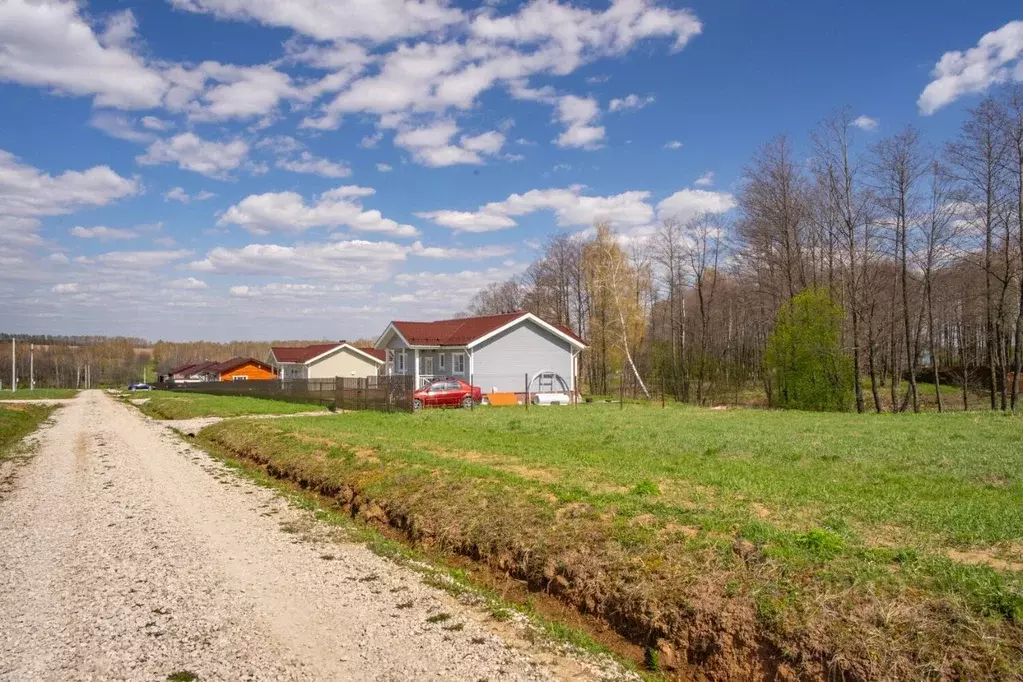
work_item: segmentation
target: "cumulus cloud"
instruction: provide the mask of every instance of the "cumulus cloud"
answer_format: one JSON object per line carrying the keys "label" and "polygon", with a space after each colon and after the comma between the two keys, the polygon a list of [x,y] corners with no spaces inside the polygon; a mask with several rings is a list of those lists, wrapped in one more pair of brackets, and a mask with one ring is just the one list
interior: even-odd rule
{"label": "cumulus cloud", "polygon": [[599,116],[599,106],[594,98],[590,97],[583,98],[572,95],[567,95],[558,99],[557,106],[557,116],[560,122],[566,125],[566,130],[554,140],[558,146],[591,149],[598,148],[605,135],[605,127],[592,125]]}
{"label": "cumulus cloud", "polygon": [[605,197],[582,195],[580,186],[564,189],[536,189],[520,194],[513,194],[503,201],[485,204],[476,211],[443,210],[417,213],[416,215],[458,232],[486,232],[509,228],[518,225],[513,218],[541,211],[553,211],[559,226],[588,226],[599,220],[607,220],[616,224],[635,226],[649,223],[653,219],[654,211],[647,201],[651,193],[644,191],[631,191]]}
{"label": "cumulus cloud", "polygon": [[70,235],[80,238],[106,240],[111,240],[132,239],[137,238],[138,234],[130,230],[100,226],[88,227],[76,226],[70,229]]}
{"label": "cumulus cloud", "polygon": [[485,156],[497,154],[503,146],[505,139],[504,134],[496,131],[491,131],[474,136],[462,136],[457,145],[451,140],[459,131],[458,126],[451,120],[440,120],[428,125],[417,127],[403,123],[399,124],[398,131],[394,139],[395,146],[410,150],[417,162],[430,167],[442,167],[460,164],[482,164]]}
{"label": "cumulus cloud", "polygon": [[994,84],[1012,80],[1023,81],[1023,21],[1015,20],[982,36],[977,45],[964,52],[956,50],[947,52],[939,59],[932,72],[932,79],[919,96],[917,104],[922,115],[930,115],[965,95],[983,92]]}
{"label": "cumulus cloud", "polygon": [[877,129],[879,125],[879,120],[865,115],[861,115],[852,121],[852,125],[865,131],[873,131]]}
{"label": "cumulus cloud", "polygon": [[94,257],[77,257],[74,262],[85,265],[93,264],[126,269],[147,269],[163,267],[193,255],[193,251],[180,249],[177,250],[122,251],[107,252]]}
{"label": "cumulus cloud", "polygon": [[66,214],[83,207],[102,206],[119,199],[140,193],[140,186],[136,181],[122,177],[106,166],[96,166],[84,171],[66,171],[56,176],[44,173],[33,167],[21,164],[13,154],[0,149],[0,216],[38,216]]}
{"label": "cumulus cloud", "polygon": [[714,171],[707,171],[696,180],[694,182],[695,186],[704,187],[713,186],[715,174]]}
{"label": "cumulus cloud", "polygon": [[208,288],[208,284],[206,282],[194,277],[185,278],[173,280],[169,282],[169,286],[176,289],[195,290],[204,290]]}
{"label": "cumulus cloud", "polygon": [[225,178],[230,170],[237,168],[246,159],[248,152],[248,144],[240,139],[224,142],[207,141],[189,132],[166,139],[161,139],[152,143],[145,154],[136,157],[136,161],[143,165],[154,165],[166,163],[176,163],[179,168],[196,172],[214,178]]}
{"label": "cumulus cloud", "polygon": [[388,241],[345,240],[336,242],[300,244],[293,246],[273,244],[250,244],[240,248],[217,247],[209,251],[204,259],[190,263],[188,267],[193,271],[224,274],[295,277],[301,279],[335,278],[347,280],[362,277],[368,282],[380,282],[389,279],[392,264],[407,259],[408,247]]}
{"label": "cumulus cloud", "polygon": [[203,201],[216,197],[215,193],[203,190],[193,195],[189,195],[181,186],[170,188],[163,196],[165,200],[176,201],[185,204],[191,203],[193,201]]}
{"label": "cumulus cloud", "polygon": [[275,0],[169,0],[174,7],[191,12],[209,13],[221,18],[256,21],[269,26],[288,28],[318,40],[364,39],[380,42],[436,31],[464,19],[461,11],[451,7],[442,0],[375,0],[369,3],[358,0],[335,0],[326,4],[320,0],[292,0],[286,3]]}
{"label": "cumulus cloud", "polygon": [[415,227],[384,218],[378,210],[364,210],[358,199],[371,195],[374,189],[355,186],[343,186],[319,195],[312,203],[307,204],[302,196],[294,192],[282,192],[251,195],[226,210],[217,225],[238,225],[253,234],[263,235],[275,230],[302,232],[315,227],[347,227],[356,231],[386,234],[402,237],[416,236],[419,232]]}
{"label": "cumulus cloud", "polygon": [[350,176],[352,172],[349,167],[341,163],[337,163],[321,157],[317,157],[305,150],[296,158],[284,158],[277,161],[276,166],[292,172],[312,174],[328,178],[342,178]]}
{"label": "cumulus cloud", "polygon": [[663,148],[671,150],[676,150],[681,149],[684,145],[680,141],[676,140],[672,140],[665,144]]}
{"label": "cumulus cloud", "polygon": [[137,120],[118,112],[102,111],[96,111],[90,119],[89,125],[115,138],[138,143],[148,143],[156,139],[155,135],[147,130],[139,130],[136,126]]}
{"label": "cumulus cloud", "polygon": [[376,168],[379,172],[386,173],[390,172],[394,169],[391,165],[384,163],[377,163]]}
{"label": "cumulus cloud", "polygon": [[0,80],[49,89],[56,94],[92,96],[97,106],[127,109],[141,109],[159,106],[167,87],[165,80],[127,47],[134,32],[134,19],[129,12],[123,13],[110,25],[102,41],[81,15],[78,3],[34,0],[6,0],[0,4]]}
{"label": "cumulus cloud", "polygon": [[660,218],[674,218],[684,222],[704,213],[724,213],[733,209],[737,205],[734,196],[729,193],[704,190],[684,189],[675,193],[658,203],[657,211]]}
{"label": "cumulus cloud", "polygon": [[609,104],[609,111],[614,112],[629,110],[636,110],[644,108],[655,101],[655,96],[651,95],[642,97],[635,94],[631,94],[623,98],[616,98],[611,100]]}

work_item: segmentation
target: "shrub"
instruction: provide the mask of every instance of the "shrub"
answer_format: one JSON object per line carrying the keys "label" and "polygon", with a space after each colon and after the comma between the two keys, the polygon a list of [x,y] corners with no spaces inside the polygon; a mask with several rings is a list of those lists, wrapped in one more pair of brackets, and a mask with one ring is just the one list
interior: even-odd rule
{"label": "shrub", "polygon": [[779,310],[775,327],[768,340],[765,356],[765,365],[771,376],[774,387],[772,402],[779,407],[816,411],[847,411],[853,403],[853,381],[852,360],[843,350],[840,339],[844,315],[842,308],[829,297],[826,291],[808,288],[790,300]]}

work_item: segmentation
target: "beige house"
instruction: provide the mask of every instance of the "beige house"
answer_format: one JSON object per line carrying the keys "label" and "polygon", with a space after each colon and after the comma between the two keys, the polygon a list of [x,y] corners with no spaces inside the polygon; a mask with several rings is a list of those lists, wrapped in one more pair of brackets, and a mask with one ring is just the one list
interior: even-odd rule
{"label": "beige house", "polygon": [[337,343],[312,345],[303,347],[272,347],[267,362],[277,369],[281,380],[308,379],[332,379],[336,377],[352,377],[361,378],[378,375],[385,361],[385,353],[372,348],[360,348],[343,341]]}

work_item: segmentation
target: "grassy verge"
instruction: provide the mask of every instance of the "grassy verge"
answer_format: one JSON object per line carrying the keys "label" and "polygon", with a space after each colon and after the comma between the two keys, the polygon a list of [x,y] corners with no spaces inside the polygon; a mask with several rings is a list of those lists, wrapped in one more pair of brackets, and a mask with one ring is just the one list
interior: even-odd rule
{"label": "grassy verge", "polygon": [[210,416],[219,417],[231,417],[247,415],[286,414],[326,410],[326,407],[310,404],[301,404],[243,396],[227,396],[193,393],[172,393],[157,391],[158,392],[130,394],[122,397],[126,399],[149,399],[139,407],[146,414],[157,419],[187,419]]}
{"label": "grassy verge", "polygon": [[0,460],[8,456],[22,439],[36,429],[53,412],[54,408],[49,406],[27,405],[0,406]]}
{"label": "grassy verge", "polygon": [[68,399],[73,398],[80,392],[76,389],[34,389],[32,390],[22,389],[15,392],[5,391],[0,391],[0,400],[30,400],[53,399]]}
{"label": "grassy verge", "polygon": [[567,646],[578,652],[612,660],[623,668],[637,673],[648,682],[660,682],[666,678],[655,671],[642,670],[635,665],[635,652],[607,646],[583,630],[549,618],[543,605],[538,606],[535,599],[512,594],[506,581],[494,581],[492,575],[482,575],[464,562],[445,554],[429,551],[428,547],[416,547],[401,541],[392,529],[354,521],[346,511],[337,507],[336,500],[303,487],[292,481],[273,476],[251,459],[236,457],[208,440],[204,444],[207,452],[238,474],[261,486],[274,490],[295,507],[312,512],[317,520],[342,530],[347,540],[364,544],[375,553],[422,575],[424,582],[489,612],[495,621],[526,619],[528,637],[539,636],[548,644]]}
{"label": "grassy verge", "polygon": [[1018,420],[987,414],[856,416],[734,410],[722,412],[679,407],[661,409],[593,406],[530,410],[433,411],[420,415],[351,414],[340,420],[293,419],[215,425],[199,434],[202,441],[333,499],[359,518],[397,528],[410,543],[470,559],[518,579],[612,625],[623,637],[647,649],[651,665],[685,671],[689,665],[726,677],[771,678],[779,674],[854,679],[945,677],[1001,679],[1023,676],[1023,473],[1023,433]]}

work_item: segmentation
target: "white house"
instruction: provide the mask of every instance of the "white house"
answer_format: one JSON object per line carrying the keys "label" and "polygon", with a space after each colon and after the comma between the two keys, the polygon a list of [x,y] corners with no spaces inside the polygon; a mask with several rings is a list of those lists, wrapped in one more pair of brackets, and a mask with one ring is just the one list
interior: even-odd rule
{"label": "white house", "polygon": [[[579,366],[579,356],[587,345],[567,327],[551,324],[528,312],[425,322],[392,321],[375,343],[376,349],[386,352],[384,370],[385,375],[414,375],[417,388],[436,378],[456,377],[472,382],[487,392],[524,393],[528,374],[529,381],[554,373],[565,383],[558,388],[575,392]],[[544,389],[534,383],[529,392]]]}
{"label": "white house", "polygon": [[335,343],[310,345],[302,347],[272,347],[267,362],[277,368],[282,380],[297,379],[331,379],[337,377],[354,377],[361,378],[378,375],[384,363],[384,352],[371,348],[360,348],[343,341]]}

